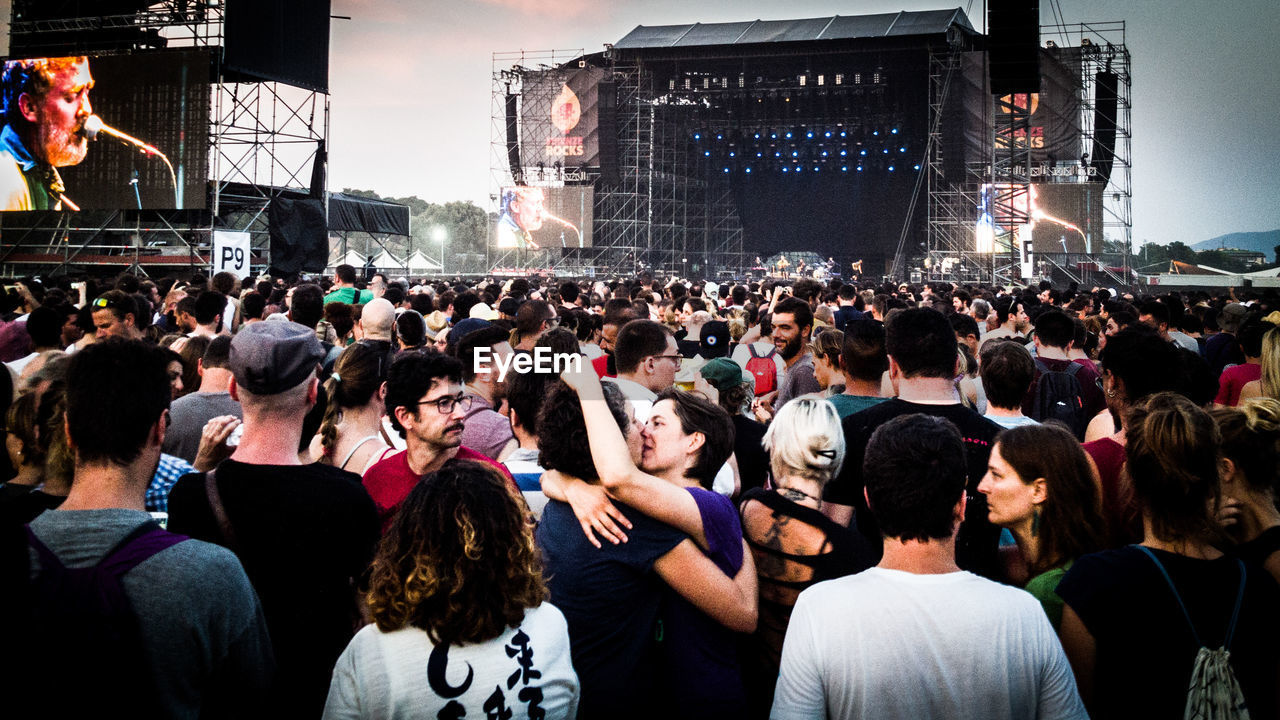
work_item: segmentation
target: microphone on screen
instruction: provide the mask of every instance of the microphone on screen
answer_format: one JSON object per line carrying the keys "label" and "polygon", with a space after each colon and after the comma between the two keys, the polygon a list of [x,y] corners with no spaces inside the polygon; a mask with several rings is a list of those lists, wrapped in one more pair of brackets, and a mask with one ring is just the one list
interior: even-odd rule
{"label": "microphone on screen", "polygon": [[134,147],[144,154],[164,157],[163,153],[155,147],[114,128],[105,124],[99,116],[92,115],[83,123],[83,132],[88,139],[93,140],[101,133],[119,141]]}

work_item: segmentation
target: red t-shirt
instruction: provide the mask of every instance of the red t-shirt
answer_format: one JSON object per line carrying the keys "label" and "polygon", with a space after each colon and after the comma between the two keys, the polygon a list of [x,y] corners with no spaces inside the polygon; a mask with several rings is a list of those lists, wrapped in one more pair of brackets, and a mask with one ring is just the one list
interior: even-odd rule
{"label": "red t-shirt", "polygon": [[1216,404],[1234,407],[1240,405],[1240,394],[1245,384],[1261,379],[1261,364],[1241,364],[1225,369],[1220,377],[1219,391],[1215,399]]}
{"label": "red t-shirt", "polygon": [[608,377],[616,377],[616,373],[609,373],[608,368],[608,364],[609,360],[612,356],[606,353],[592,360],[592,367],[601,379]]}
{"label": "red t-shirt", "polygon": [[[387,531],[400,505],[423,476],[412,471],[408,465],[408,451],[402,451],[373,465],[363,476],[363,485],[375,504],[380,518],[383,534]],[[478,461],[489,464],[499,470],[507,479],[515,490],[519,492],[518,486],[506,467],[490,458],[460,445],[454,459]]]}

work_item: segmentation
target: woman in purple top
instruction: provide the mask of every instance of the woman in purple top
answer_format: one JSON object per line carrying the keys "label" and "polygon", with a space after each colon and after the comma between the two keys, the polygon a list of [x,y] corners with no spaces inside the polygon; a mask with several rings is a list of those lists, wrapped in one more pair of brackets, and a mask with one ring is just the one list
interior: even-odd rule
{"label": "woman in purple top", "polygon": [[[659,395],[644,431],[640,468],[632,461],[617,425],[611,421],[596,374],[568,371],[561,377],[579,393],[595,466],[607,495],[688,534],[725,574],[748,583],[743,593],[751,608],[752,626],[719,624],[674,592],[668,592],[662,616],[662,671],[668,712],[677,717],[740,717],[745,711],[745,694],[736,657],[737,633],[754,630],[757,601],[753,562],[745,549],[738,513],[729,499],[708,490],[714,478],[733,450],[733,425],[725,410],[702,398],[670,388]],[[626,539],[616,521],[624,521],[619,512],[600,497],[602,489],[561,477],[544,479],[543,488],[551,498],[562,493],[589,528],[613,541]],[[592,505],[601,509],[595,513],[585,509]]]}

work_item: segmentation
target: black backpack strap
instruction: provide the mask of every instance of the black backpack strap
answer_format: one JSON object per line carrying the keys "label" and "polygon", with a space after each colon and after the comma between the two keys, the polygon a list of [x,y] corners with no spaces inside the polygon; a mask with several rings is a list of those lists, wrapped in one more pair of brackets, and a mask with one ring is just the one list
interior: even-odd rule
{"label": "black backpack strap", "polygon": [[217,485],[216,468],[206,472],[205,484],[206,494],[224,545],[234,553],[240,556],[239,545],[235,532],[224,507]]}

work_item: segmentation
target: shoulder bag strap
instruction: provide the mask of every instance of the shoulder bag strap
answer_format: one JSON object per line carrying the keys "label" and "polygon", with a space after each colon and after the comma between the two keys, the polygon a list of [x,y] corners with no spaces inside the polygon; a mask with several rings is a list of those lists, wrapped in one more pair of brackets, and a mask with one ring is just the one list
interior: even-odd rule
{"label": "shoulder bag strap", "polygon": [[240,553],[239,544],[233,527],[225,510],[217,485],[215,468],[206,473],[205,487],[208,500],[215,519],[217,523],[223,544],[239,557]]}

